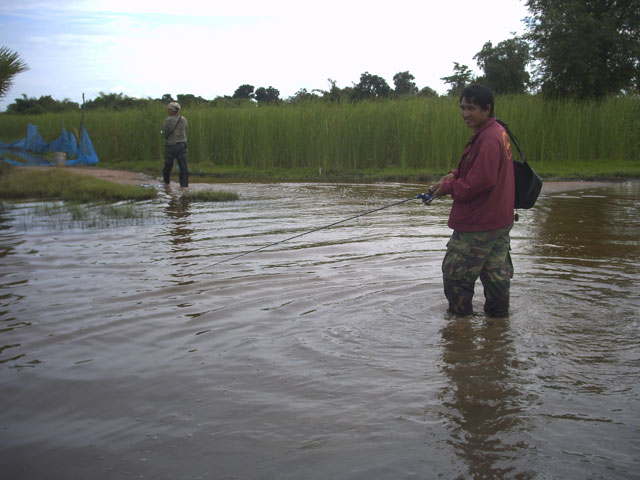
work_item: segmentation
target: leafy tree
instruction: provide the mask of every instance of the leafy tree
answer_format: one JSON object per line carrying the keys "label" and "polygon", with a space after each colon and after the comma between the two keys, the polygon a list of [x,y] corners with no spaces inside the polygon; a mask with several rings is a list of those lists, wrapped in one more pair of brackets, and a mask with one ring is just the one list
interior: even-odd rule
{"label": "leafy tree", "polygon": [[418,89],[414,81],[415,77],[407,71],[395,73],[393,79],[395,87],[395,93],[397,96],[410,95],[414,95],[418,93]]}
{"label": "leafy tree", "polygon": [[190,107],[194,107],[200,105],[205,105],[210,103],[205,99],[200,96],[195,96],[192,94],[177,94],[177,101],[183,108],[185,107],[189,108]]}
{"label": "leafy tree", "polygon": [[365,72],[361,75],[359,84],[354,85],[351,97],[355,100],[360,100],[380,98],[385,98],[390,96],[392,91],[390,87],[382,77]]}
{"label": "leafy tree", "polygon": [[497,94],[518,94],[527,92],[530,82],[530,76],[526,69],[531,60],[530,53],[530,47],[526,41],[517,37],[500,42],[495,49],[490,41],[485,43],[481,51],[473,57],[484,72],[484,76],[476,79],[476,81],[485,85],[493,90]]}
{"label": "leafy tree", "polygon": [[529,31],[526,37],[533,43],[533,53],[540,63],[536,72],[537,80],[543,94],[548,97],[564,97],[601,99],[608,95],[638,89],[640,76],[640,5],[638,0],[528,0],[527,5],[533,15],[525,20]]}
{"label": "leafy tree", "polygon": [[454,62],[454,74],[450,76],[441,78],[443,81],[451,86],[447,93],[450,96],[459,96],[467,85],[472,82],[474,78],[471,70],[465,65],[461,65],[457,62]]}
{"label": "leafy tree", "polygon": [[213,99],[209,104],[213,107],[224,107],[235,108],[239,107],[248,106],[254,107],[256,106],[255,102],[251,99],[243,98],[235,98],[231,96],[225,96],[219,96]]}
{"label": "leafy tree", "polygon": [[331,102],[340,102],[344,100],[350,100],[353,88],[347,87],[343,89],[338,88],[336,81],[329,78],[328,81],[331,87],[328,91],[319,91],[322,95],[322,99]]}
{"label": "leafy tree", "polygon": [[255,97],[256,101],[260,104],[274,103],[278,103],[280,101],[279,94],[280,96],[280,91],[271,86],[267,87],[269,88],[259,87],[255,92]]}
{"label": "leafy tree", "polygon": [[302,88],[292,96],[286,100],[290,103],[301,103],[320,99],[320,96],[316,93],[314,93],[318,90],[314,90],[311,92],[307,92],[306,88]]}
{"label": "leafy tree", "polygon": [[242,99],[250,99],[254,98],[254,86],[247,84],[243,84],[236,89],[233,95],[233,98]]}
{"label": "leafy tree", "polygon": [[7,94],[13,83],[14,77],[18,74],[28,70],[28,66],[20,58],[18,54],[10,50],[4,46],[0,46],[0,98],[3,98]]}
{"label": "leafy tree", "polygon": [[421,97],[427,97],[425,98],[433,97],[437,97],[439,96],[437,92],[433,89],[427,86],[425,86],[419,91],[417,95]]}
{"label": "leafy tree", "polygon": [[23,94],[22,98],[18,98],[11,104],[7,106],[7,113],[20,114],[30,114],[57,113],[67,111],[76,111],[80,108],[77,102],[73,102],[69,99],[65,99],[62,101],[55,100],[50,96],[42,96],[38,99],[34,97],[30,98]]}
{"label": "leafy tree", "polygon": [[160,100],[162,103],[167,104],[175,101],[172,96],[172,95],[167,93],[163,95]]}
{"label": "leafy tree", "polygon": [[104,108],[114,110],[121,110],[129,108],[134,108],[146,105],[150,100],[139,99],[127,96],[122,93],[109,93],[99,92],[99,96],[92,100],[85,102],[84,107],[90,109]]}

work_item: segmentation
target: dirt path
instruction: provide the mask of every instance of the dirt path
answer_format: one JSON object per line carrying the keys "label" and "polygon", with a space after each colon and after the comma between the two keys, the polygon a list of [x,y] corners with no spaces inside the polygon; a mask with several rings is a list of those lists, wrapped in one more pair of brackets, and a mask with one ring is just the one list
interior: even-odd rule
{"label": "dirt path", "polygon": [[595,188],[603,188],[608,187],[614,182],[596,181],[544,181],[541,194],[549,194],[556,193],[579,190]]}
{"label": "dirt path", "polygon": [[94,177],[121,184],[136,185],[147,184],[156,182],[158,180],[146,174],[138,172],[90,167],[64,167],[66,170],[85,175],[89,175]]}

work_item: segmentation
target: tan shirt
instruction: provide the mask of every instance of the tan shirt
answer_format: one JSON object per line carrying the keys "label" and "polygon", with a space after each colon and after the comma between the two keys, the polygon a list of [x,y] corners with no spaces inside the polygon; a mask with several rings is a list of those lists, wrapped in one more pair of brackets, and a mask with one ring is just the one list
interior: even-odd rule
{"label": "tan shirt", "polygon": [[172,145],[183,142],[187,143],[187,120],[185,117],[178,115],[171,115],[164,119],[162,126],[162,135],[166,140],[166,145]]}

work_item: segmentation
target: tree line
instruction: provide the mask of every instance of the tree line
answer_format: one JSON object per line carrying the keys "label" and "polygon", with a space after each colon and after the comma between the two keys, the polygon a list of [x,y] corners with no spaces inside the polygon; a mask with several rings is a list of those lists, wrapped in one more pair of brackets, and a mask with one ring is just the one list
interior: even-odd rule
{"label": "tree line", "polygon": [[[439,96],[436,91],[428,87],[418,90],[413,75],[407,72],[400,72],[394,76],[395,89],[391,88],[383,77],[366,72],[361,75],[360,82],[351,87],[339,88],[334,80],[328,79],[330,87],[327,91],[315,89],[310,92],[303,88],[287,99],[281,99],[279,90],[271,86],[256,88],[249,84],[240,85],[232,95],[219,96],[211,100],[191,94],[178,94],[175,98],[168,93],[159,98],[137,98],[118,93],[110,93],[100,92],[95,99],[86,101],[81,107],[87,110],[98,109],[122,110],[133,108],[142,108],[155,103],[164,105],[175,100],[187,108],[203,106],[220,107],[240,107],[250,105],[273,105],[285,103],[293,104],[312,101],[329,101],[333,102],[356,101],[378,98],[397,98],[409,96]],[[17,98],[7,106],[7,113],[18,114],[38,114],[50,112],[55,113],[80,109],[81,105],[68,99],[57,100],[48,95],[37,98],[23,94],[21,98]]]}
{"label": "tree line", "polygon": [[[640,0],[528,0],[526,4],[532,14],[524,20],[528,30],[522,37],[516,36],[495,45],[487,41],[474,58],[482,74],[477,75],[466,65],[453,61],[453,75],[440,78],[450,87],[445,95],[458,96],[463,88],[470,83],[484,83],[497,94],[539,94],[547,98],[595,99],[600,100],[612,95],[640,93]],[[157,99],[141,99],[129,97],[121,93],[100,93],[98,97],[83,104],[86,109],[106,108],[115,110],[142,107],[151,103],[177,101],[185,107],[204,105],[213,106],[236,106],[307,102],[311,101],[352,102],[374,99],[439,96],[431,87],[418,88],[410,71],[398,72],[393,78],[394,89],[383,78],[367,71],[361,74],[359,82],[341,89],[329,78],[330,89],[308,91],[304,87],[287,99],[281,99],[279,90],[272,86],[256,88],[249,84],[240,85],[232,95],[219,96],[212,100],[189,94],[179,94],[175,99],[168,93]],[[80,105],[67,99],[60,101],[48,96],[30,98],[24,94],[7,107],[7,113],[35,114],[79,109]],[[15,75],[27,69],[26,65],[13,51],[0,47],[0,97],[5,95]]]}

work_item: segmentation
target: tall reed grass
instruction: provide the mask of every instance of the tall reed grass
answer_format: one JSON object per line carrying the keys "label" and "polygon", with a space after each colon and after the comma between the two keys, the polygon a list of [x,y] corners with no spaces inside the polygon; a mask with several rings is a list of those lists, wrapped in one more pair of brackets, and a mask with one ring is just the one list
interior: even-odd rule
{"label": "tall reed grass", "polygon": [[[463,147],[471,133],[460,118],[457,99],[440,97],[339,104],[320,102],[292,105],[231,107],[203,107],[182,110],[188,120],[189,164],[193,172],[214,173],[221,171],[307,169],[325,174],[373,170],[422,171],[439,174],[457,165]],[[507,123],[518,138],[529,160],[540,173],[558,174],[585,171],[615,173],[616,169],[640,176],[640,98],[629,96],[609,99],[603,102],[546,101],[536,96],[504,96],[496,98],[496,115]],[[140,168],[160,172],[164,142],[159,130],[167,111],[161,106],[121,111],[91,111],[86,113],[86,126],[103,167]],[[68,129],[79,128],[80,115],[67,113],[34,116],[0,115],[0,139],[6,142],[25,136],[27,121],[36,124],[46,141],[56,139],[63,125]]]}

